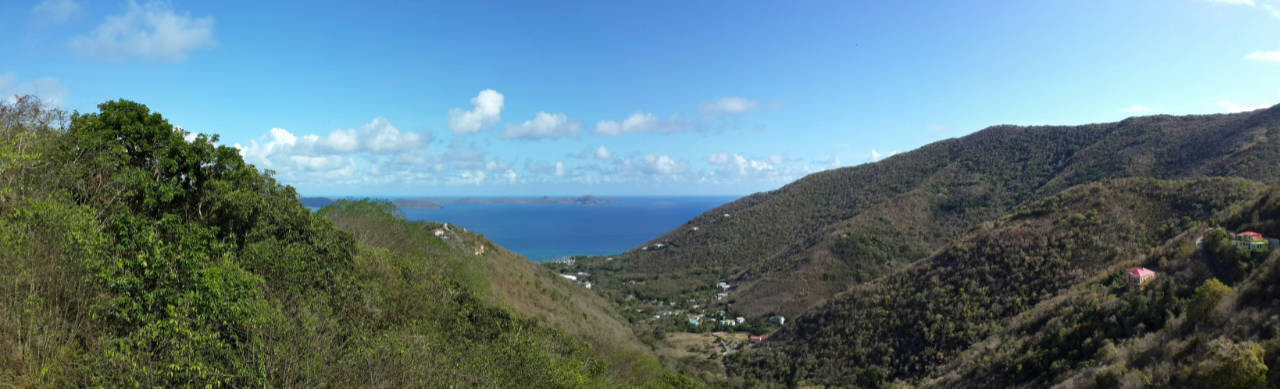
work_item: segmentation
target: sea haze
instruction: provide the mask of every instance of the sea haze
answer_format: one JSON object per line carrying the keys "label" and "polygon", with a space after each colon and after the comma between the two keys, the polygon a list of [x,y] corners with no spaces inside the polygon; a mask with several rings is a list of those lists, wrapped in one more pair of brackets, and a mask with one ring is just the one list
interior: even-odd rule
{"label": "sea haze", "polygon": [[502,246],[535,261],[542,261],[573,255],[607,255],[620,253],[640,245],[677,227],[694,217],[738,197],[609,197],[619,201],[592,205],[535,203],[531,204],[503,203],[447,203],[443,208],[401,209],[407,219],[446,222],[477,231]]}

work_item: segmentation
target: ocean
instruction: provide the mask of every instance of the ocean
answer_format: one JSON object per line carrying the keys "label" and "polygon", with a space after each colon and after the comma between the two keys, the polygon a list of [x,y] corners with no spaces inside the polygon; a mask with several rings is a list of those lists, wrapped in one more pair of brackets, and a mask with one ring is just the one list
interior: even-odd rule
{"label": "ocean", "polygon": [[505,248],[525,256],[534,261],[542,261],[574,255],[608,255],[621,253],[638,246],[675,228],[694,217],[737,198],[733,197],[610,197],[618,202],[589,205],[565,204],[448,203],[439,209],[401,209],[407,219],[446,222],[478,232]]}

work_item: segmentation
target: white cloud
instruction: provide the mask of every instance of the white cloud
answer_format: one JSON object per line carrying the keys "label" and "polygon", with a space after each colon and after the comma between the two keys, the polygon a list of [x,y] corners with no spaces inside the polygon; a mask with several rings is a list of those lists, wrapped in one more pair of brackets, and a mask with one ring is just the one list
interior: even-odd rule
{"label": "white cloud", "polygon": [[555,165],[555,169],[554,173],[556,177],[561,177],[565,175],[565,166],[563,162],[557,161]]}
{"label": "white cloud", "polygon": [[700,109],[704,115],[710,116],[729,115],[733,115],[754,112],[763,108],[759,102],[739,97],[724,97],[710,102],[705,102],[700,105]]}
{"label": "white cloud", "polygon": [[510,125],[501,137],[509,139],[522,139],[529,140],[552,139],[576,137],[582,126],[581,122],[569,118],[563,113],[552,114],[544,112],[538,112],[534,118],[519,125]]}
{"label": "white cloud", "polygon": [[130,1],[125,14],[109,16],[89,34],[73,37],[68,46],[78,54],[85,57],[112,60],[121,60],[131,57],[138,57],[149,61],[176,62],[185,60],[192,51],[217,45],[213,35],[214,17],[192,18],[189,13],[178,14],[166,2],[154,1],[140,5],[134,1]]}
{"label": "white cloud", "polygon": [[235,145],[248,162],[263,168],[275,170],[284,180],[307,182],[352,182],[385,181],[414,176],[413,172],[402,169],[386,169],[392,165],[402,168],[406,165],[427,163],[428,159],[423,157],[426,145],[430,138],[430,133],[402,132],[385,118],[379,117],[357,129],[337,129],[324,137],[314,134],[296,134],[284,128],[273,128],[260,138],[251,140],[247,146]]}
{"label": "white cloud", "polygon": [[622,121],[604,120],[598,122],[595,129],[595,133],[611,136],[616,136],[629,133],[650,132],[655,132],[672,133],[681,131],[682,127],[681,122],[675,118],[664,120],[659,118],[651,113],[641,112],[639,111],[632,114]]}
{"label": "white cloud", "polygon": [[30,13],[34,21],[49,24],[61,24],[66,22],[79,15],[83,12],[83,6],[73,0],[43,0],[31,9]]}
{"label": "white cloud", "polygon": [[1229,113],[1235,113],[1251,111],[1261,109],[1268,108],[1269,106],[1264,104],[1262,105],[1242,105],[1229,101],[1220,101],[1216,103],[1219,107],[1225,110]]}
{"label": "white cloud", "polygon": [[1254,0],[1205,0],[1209,2],[1233,5],[1241,5],[1254,6],[1255,4]]}
{"label": "white cloud", "polygon": [[486,89],[479,92],[477,96],[470,100],[473,109],[465,111],[459,108],[449,110],[449,128],[457,135],[466,135],[475,133],[500,120],[500,116],[505,104],[505,99],[502,94],[492,89]]}
{"label": "white cloud", "polygon": [[613,152],[607,148],[603,145],[602,145],[595,149],[594,154],[595,158],[599,160],[610,160],[613,156]]}
{"label": "white cloud", "polygon": [[1146,113],[1155,111],[1151,108],[1146,106],[1140,105],[1133,105],[1122,110],[1122,112],[1127,113]]}
{"label": "white cloud", "polygon": [[[723,175],[730,175],[743,176],[776,170],[774,164],[767,161],[757,160],[747,158],[740,154],[719,153],[708,156],[708,163],[721,167],[718,171]],[[775,158],[775,160],[780,160],[780,158]]]}
{"label": "white cloud", "polygon": [[680,172],[687,168],[687,164],[683,164],[666,155],[648,154],[642,158],[644,166],[650,173],[663,174],[672,174]]}
{"label": "white cloud", "polygon": [[871,153],[871,158],[872,162],[876,162],[888,157],[898,154],[898,151],[892,151],[887,154],[883,154],[872,148]]}
{"label": "white cloud", "polygon": [[[413,132],[402,132],[394,126],[385,117],[377,117],[371,122],[361,127],[359,134],[360,149],[374,153],[379,153],[411,150],[420,148],[425,141],[429,141],[430,134],[421,135]],[[330,140],[336,143],[347,144],[350,133],[335,138],[335,134],[330,134]]]}
{"label": "white cloud", "polygon": [[11,72],[0,74],[0,99],[10,103],[16,102],[15,96],[34,95],[38,97],[45,103],[55,107],[62,107],[67,103],[68,89],[55,78],[49,77],[39,78],[20,84],[16,75]]}
{"label": "white cloud", "polygon": [[1245,56],[1244,59],[1257,61],[1264,62],[1280,62],[1280,51],[1257,51]]}

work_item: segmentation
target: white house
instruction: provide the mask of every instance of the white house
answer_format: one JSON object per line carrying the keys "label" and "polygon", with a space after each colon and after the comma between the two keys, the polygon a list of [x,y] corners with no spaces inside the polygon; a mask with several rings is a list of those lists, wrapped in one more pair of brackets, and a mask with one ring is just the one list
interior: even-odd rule
{"label": "white house", "polygon": [[573,275],[565,274],[561,274],[562,277],[568,279],[568,280],[577,281],[577,277]]}

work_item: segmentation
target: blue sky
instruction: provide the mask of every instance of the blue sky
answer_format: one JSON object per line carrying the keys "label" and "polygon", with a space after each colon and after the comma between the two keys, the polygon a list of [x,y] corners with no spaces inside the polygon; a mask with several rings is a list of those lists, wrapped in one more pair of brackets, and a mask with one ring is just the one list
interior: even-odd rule
{"label": "blue sky", "polygon": [[1161,113],[1194,114],[1248,110],[1280,103],[1280,0],[889,2],[619,2],[407,4],[372,2],[141,2],[50,0],[0,2],[0,94],[35,93],[68,110],[93,111],[99,102],[122,97],[144,103],[187,131],[221,134],[221,143],[240,147],[246,159],[308,195],[738,195],[774,189],[814,171],[860,164],[997,124],[1079,124]]}

